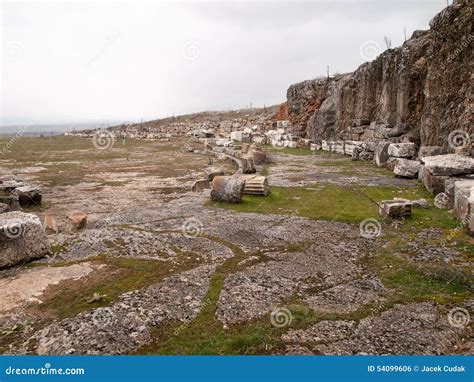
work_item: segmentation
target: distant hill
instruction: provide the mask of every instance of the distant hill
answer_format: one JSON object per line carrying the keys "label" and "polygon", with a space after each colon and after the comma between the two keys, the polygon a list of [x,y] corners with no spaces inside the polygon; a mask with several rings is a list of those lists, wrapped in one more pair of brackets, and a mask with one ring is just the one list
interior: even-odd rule
{"label": "distant hill", "polygon": [[[149,128],[155,128],[167,125],[173,123],[193,123],[216,122],[227,120],[241,119],[262,116],[272,116],[276,114],[277,110],[280,105],[273,105],[262,108],[250,108],[225,111],[206,111],[170,117],[153,120],[137,123],[126,124],[128,128],[132,127]],[[109,127],[110,129],[114,130],[122,127],[122,124]]]}
{"label": "distant hill", "polygon": [[20,133],[27,136],[48,135],[55,135],[62,134],[69,131],[78,131],[88,129],[92,129],[103,128],[123,122],[121,121],[114,121],[106,123],[78,123],[62,124],[26,125],[16,125],[0,126],[0,136],[7,136]]}

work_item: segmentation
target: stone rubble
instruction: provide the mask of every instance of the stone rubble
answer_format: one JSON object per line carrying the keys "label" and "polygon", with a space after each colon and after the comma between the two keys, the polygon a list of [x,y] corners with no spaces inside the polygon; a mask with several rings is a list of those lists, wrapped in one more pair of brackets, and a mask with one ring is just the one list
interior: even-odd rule
{"label": "stone rubble", "polygon": [[395,219],[409,217],[411,216],[411,212],[412,203],[410,202],[389,200],[379,202],[379,212],[380,216],[384,219]]}
{"label": "stone rubble", "polygon": [[0,268],[3,268],[41,258],[49,254],[49,245],[40,220],[36,215],[17,211],[0,214]]}

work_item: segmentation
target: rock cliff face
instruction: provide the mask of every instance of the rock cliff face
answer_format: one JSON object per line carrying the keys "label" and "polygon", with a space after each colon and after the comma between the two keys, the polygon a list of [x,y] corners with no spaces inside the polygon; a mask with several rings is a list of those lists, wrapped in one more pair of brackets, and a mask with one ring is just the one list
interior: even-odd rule
{"label": "rock cliff face", "polygon": [[369,140],[388,139],[395,142],[414,142],[421,145],[434,145],[447,146],[447,139],[451,131],[462,129],[470,135],[474,134],[472,87],[474,81],[472,45],[474,41],[473,26],[473,10],[474,0],[455,0],[453,5],[449,6],[431,20],[429,30],[415,32],[401,47],[387,50],[371,62],[361,65],[355,72],[330,78],[310,80],[291,85],[287,92],[287,107],[293,133],[311,138],[317,142],[323,139],[338,139]]}

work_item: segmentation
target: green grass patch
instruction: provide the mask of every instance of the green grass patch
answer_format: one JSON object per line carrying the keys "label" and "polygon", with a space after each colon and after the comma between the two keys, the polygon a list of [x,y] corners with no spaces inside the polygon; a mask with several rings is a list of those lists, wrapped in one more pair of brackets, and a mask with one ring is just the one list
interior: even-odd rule
{"label": "green grass patch", "polygon": [[[214,202],[208,202],[208,206],[233,210],[239,212],[250,212],[287,215],[293,214],[315,220],[338,221],[352,223],[356,223],[368,218],[379,218],[377,202],[397,197],[411,199],[417,199],[423,197],[432,201],[432,197],[420,184],[415,187],[401,189],[394,187],[363,187],[357,186],[349,187],[329,185],[314,187],[272,187],[269,196],[262,196],[244,195],[241,204],[230,204]],[[460,225],[448,211],[432,208],[426,209],[414,208],[412,218],[406,220],[407,224],[418,228],[431,227],[453,228]]]}
{"label": "green grass patch", "polygon": [[[46,313],[59,319],[75,316],[81,312],[110,304],[117,300],[120,295],[128,291],[144,288],[178,272],[183,272],[196,266],[200,262],[191,254],[178,255],[179,269],[177,269],[169,262],[100,256],[93,261],[97,264],[106,264],[105,270],[96,270],[92,276],[74,281],[63,281],[59,287],[49,289],[45,292],[43,304],[33,307],[42,313]],[[95,293],[104,297],[98,301],[87,302]]]}
{"label": "green grass patch", "polygon": [[418,265],[402,257],[383,252],[368,261],[369,266],[377,272],[384,285],[394,291],[389,298],[392,303],[405,303],[413,301],[435,301],[441,304],[454,303],[461,301],[472,295],[473,287],[473,283],[469,276],[457,269],[452,267],[429,264]]}
{"label": "green grass patch", "polygon": [[14,325],[9,327],[0,327],[0,354],[6,354],[9,350],[9,345],[13,343],[21,341],[21,335],[24,329],[23,325]]}
{"label": "green grass patch", "polygon": [[329,155],[331,154],[321,151],[315,151],[307,149],[297,148],[284,147],[280,148],[274,147],[269,147],[264,149],[266,152],[271,154],[271,153],[287,155],[306,156],[311,155],[309,156],[318,155]]}

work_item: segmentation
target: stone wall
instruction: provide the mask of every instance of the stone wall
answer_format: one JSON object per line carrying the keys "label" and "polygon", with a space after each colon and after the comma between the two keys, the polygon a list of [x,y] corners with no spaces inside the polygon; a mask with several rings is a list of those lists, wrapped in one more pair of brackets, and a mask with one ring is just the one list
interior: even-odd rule
{"label": "stone wall", "polygon": [[301,134],[315,141],[343,139],[358,140],[389,140],[395,142],[414,142],[420,145],[434,145],[447,146],[449,133],[460,128],[472,135],[474,131],[471,88],[474,78],[472,74],[473,56],[472,43],[474,39],[472,17],[474,0],[455,0],[453,5],[449,6],[431,20],[429,30],[415,32],[401,47],[385,51],[373,61],[362,65],[354,72],[328,79],[324,78],[306,81],[290,86],[287,93],[287,105],[289,118],[295,134]]}

